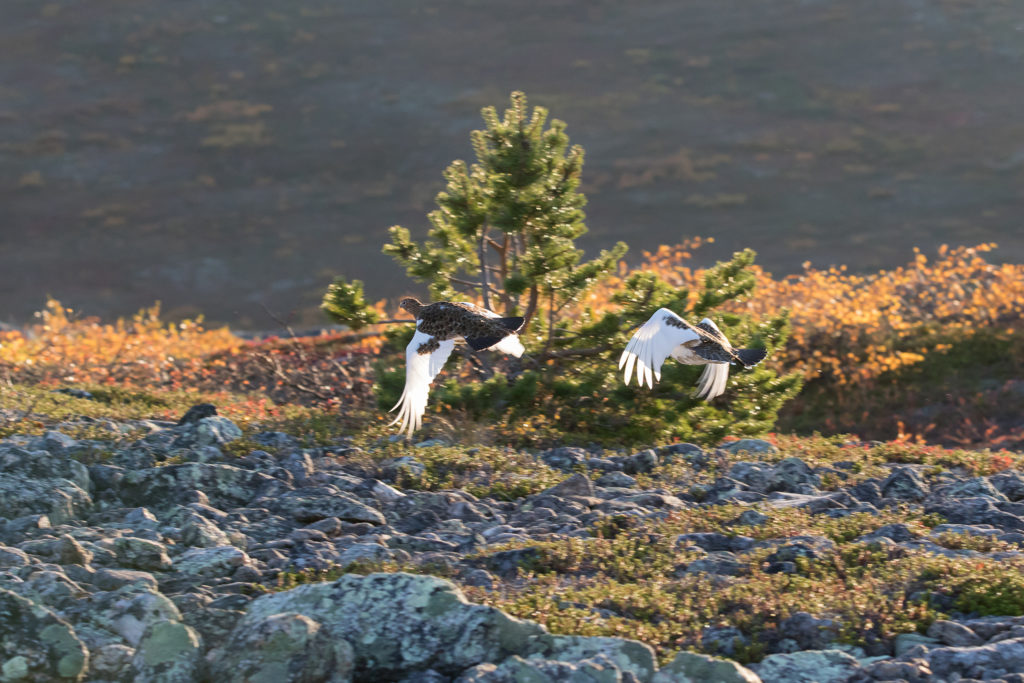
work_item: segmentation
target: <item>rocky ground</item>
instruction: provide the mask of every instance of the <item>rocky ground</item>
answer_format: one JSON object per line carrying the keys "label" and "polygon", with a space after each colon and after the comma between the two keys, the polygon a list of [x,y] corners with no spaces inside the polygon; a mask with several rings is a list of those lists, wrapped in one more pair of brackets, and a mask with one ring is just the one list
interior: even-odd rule
{"label": "rocky ground", "polygon": [[[460,681],[684,682],[689,681],[907,681],[1024,680],[1024,616],[999,616],[999,600],[1005,599],[1005,614],[1020,614],[1020,594],[994,595],[995,608],[972,613],[939,590],[908,598],[907,604],[929,603],[937,610],[921,630],[852,640],[836,615],[793,611],[770,628],[755,630],[711,623],[679,654],[621,637],[552,634],[545,626],[485,604],[526,591],[543,576],[555,543],[604,543],[611,528],[660,523],[739,512],[723,532],[696,530],[650,541],[677,549],[669,581],[702,581],[720,591],[756,577],[813,577],[813,565],[851,551],[880,553],[894,565],[906,557],[1013,565],[1024,542],[1024,477],[1009,469],[980,478],[954,469],[886,461],[865,469],[853,463],[811,464],[764,441],[743,440],[712,451],[685,444],[619,455],[565,447],[529,455],[559,483],[537,492],[476,497],[463,489],[418,490],[432,445],[409,447],[405,456],[381,458],[340,438],[334,446],[302,447],[296,436],[270,431],[247,436],[231,421],[200,407],[177,423],[150,421],[106,422],[105,428],[139,437],[132,441],[74,438],[82,424],[65,423],[39,436],[9,436],[0,444],[0,681]],[[870,532],[853,536],[793,535],[773,526],[794,513],[826,521],[877,519]],[[889,521],[896,510],[930,525]],[[692,486],[658,473],[684,471]],[[885,447],[860,443],[863,452],[883,452]],[[617,617],[592,608],[595,621]],[[724,470],[727,476],[702,477],[701,472]]]}

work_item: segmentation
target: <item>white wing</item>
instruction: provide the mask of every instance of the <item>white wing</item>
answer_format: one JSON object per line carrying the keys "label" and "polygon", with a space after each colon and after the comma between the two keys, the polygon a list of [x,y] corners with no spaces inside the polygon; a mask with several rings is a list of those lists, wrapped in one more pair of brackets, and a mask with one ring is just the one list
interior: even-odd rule
{"label": "white wing", "polygon": [[698,390],[695,397],[710,400],[724,393],[725,388],[729,373],[729,363],[712,362],[707,364],[698,382]]}
{"label": "white wing", "polygon": [[388,426],[400,423],[400,431],[405,431],[410,438],[412,433],[421,426],[431,383],[443,367],[454,347],[454,340],[440,341],[437,349],[429,353],[422,354],[418,352],[421,345],[434,341],[433,337],[417,330],[406,350],[406,380],[404,390],[398,402],[389,412],[399,410],[398,415]]}
{"label": "white wing", "polygon": [[700,335],[687,327],[668,324],[668,320],[674,319],[682,323],[682,319],[670,310],[661,308],[634,334],[620,358],[619,369],[625,368],[624,382],[629,385],[635,362],[638,383],[641,387],[646,382],[652,389],[655,379],[660,381],[662,364],[678,344],[700,340]]}
{"label": "white wing", "polygon": [[[698,382],[697,398],[703,398],[710,401],[724,392],[729,373],[729,364],[714,362],[707,364]],[[724,334],[710,318],[703,318],[700,324],[714,331],[726,344],[731,346]]]}

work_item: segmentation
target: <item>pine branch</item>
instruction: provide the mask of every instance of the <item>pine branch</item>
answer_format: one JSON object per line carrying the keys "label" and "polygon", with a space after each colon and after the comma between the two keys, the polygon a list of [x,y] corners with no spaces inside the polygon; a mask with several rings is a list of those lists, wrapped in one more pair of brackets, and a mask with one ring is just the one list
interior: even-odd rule
{"label": "pine branch", "polygon": [[483,287],[483,284],[478,282],[473,282],[460,279],[453,276],[448,276],[449,281],[453,283],[475,288],[479,288]]}

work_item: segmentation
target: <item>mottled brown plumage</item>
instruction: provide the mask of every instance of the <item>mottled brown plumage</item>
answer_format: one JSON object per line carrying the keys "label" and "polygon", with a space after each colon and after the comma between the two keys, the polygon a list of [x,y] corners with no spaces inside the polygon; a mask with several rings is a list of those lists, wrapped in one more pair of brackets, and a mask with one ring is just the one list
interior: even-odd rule
{"label": "mottled brown plumage", "polygon": [[410,436],[421,424],[428,398],[429,388],[433,380],[441,370],[452,351],[457,339],[462,338],[476,351],[490,348],[519,357],[524,351],[516,333],[523,325],[523,318],[502,318],[492,312],[469,303],[441,302],[425,305],[413,298],[405,298],[399,305],[416,318],[416,331],[406,350],[406,381],[402,396],[392,410],[399,410],[398,416],[391,424],[400,423],[400,428]]}
{"label": "mottled brown plumage", "polygon": [[[416,317],[418,330],[440,341],[463,337],[476,351],[495,345],[502,339],[517,332],[522,326],[523,318],[500,318],[490,311],[466,302],[441,302],[425,305],[414,298],[405,298],[400,303],[400,307]],[[428,349],[427,353],[435,349]]]}

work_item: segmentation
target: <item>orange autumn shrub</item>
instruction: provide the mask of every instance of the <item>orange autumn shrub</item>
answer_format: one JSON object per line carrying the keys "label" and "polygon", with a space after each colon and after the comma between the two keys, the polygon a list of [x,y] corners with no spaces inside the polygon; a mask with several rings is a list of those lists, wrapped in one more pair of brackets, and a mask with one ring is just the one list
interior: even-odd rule
{"label": "orange autumn shrub", "polygon": [[792,334],[783,359],[786,366],[800,370],[808,379],[823,378],[841,385],[873,380],[883,373],[919,363],[926,354],[948,350],[950,340],[969,337],[979,330],[1019,330],[1024,314],[1024,264],[992,264],[982,256],[996,245],[982,244],[975,247],[939,248],[937,257],[933,262],[915,248],[914,260],[905,266],[868,275],[849,274],[844,267],[817,270],[804,263],[804,273],[776,280],[763,271],[758,273],[758,295],[742,303],[741,311],[763,316],[783,306],[791,310]]}
{"label": "orange autumn shrub", "polygon": [[[766,318],[784,308],[790,311],[792,335],[777,361],[787,370],[799,370],[808,380],[823,379],[842,385],[876,379],[882,374],[920,362],[926,353],[946,350],[949,338],[971,335],[980,328],[1018,329],[1024,319],[1024,264],[992,264],[982,256],[996,245],[983,244],[973,247],[940,247],[934,262],[915,249],[914,259],[908,265],[867,275],[849,274],[845,266],[817,270],[806,262],[802,273],[777,279],[756,265],[752,267],[758,280],[755,295],[743,301],[729,303],[724,310]],[[689,265],[694,250],[710,240],[692,239],[679,245],[659,247],[655,252],[644,252],[645,261],[637,270],[653,272],[671,285],[689,290],[694,299],[705,271]],[[597,309],[633,270],[622,265],[618,277],[591,293],[587,303]]]}
{"label": "orange autumn shrub", "polygon": [[226,329],[206,330],[200,319],[171,324],[159,321],[159,304],[142,310],[130,319],[120,319],[113,323],[102,323],[96,318],[76,318],[73,310],[50,298],[44,310],[36,314],[39,321],[23,330],[0,333],[0,367],[16,375],[20,381],[88,383],[164,383],[170,375],[198,371],[207,355],[238,349],[244,342]]}

